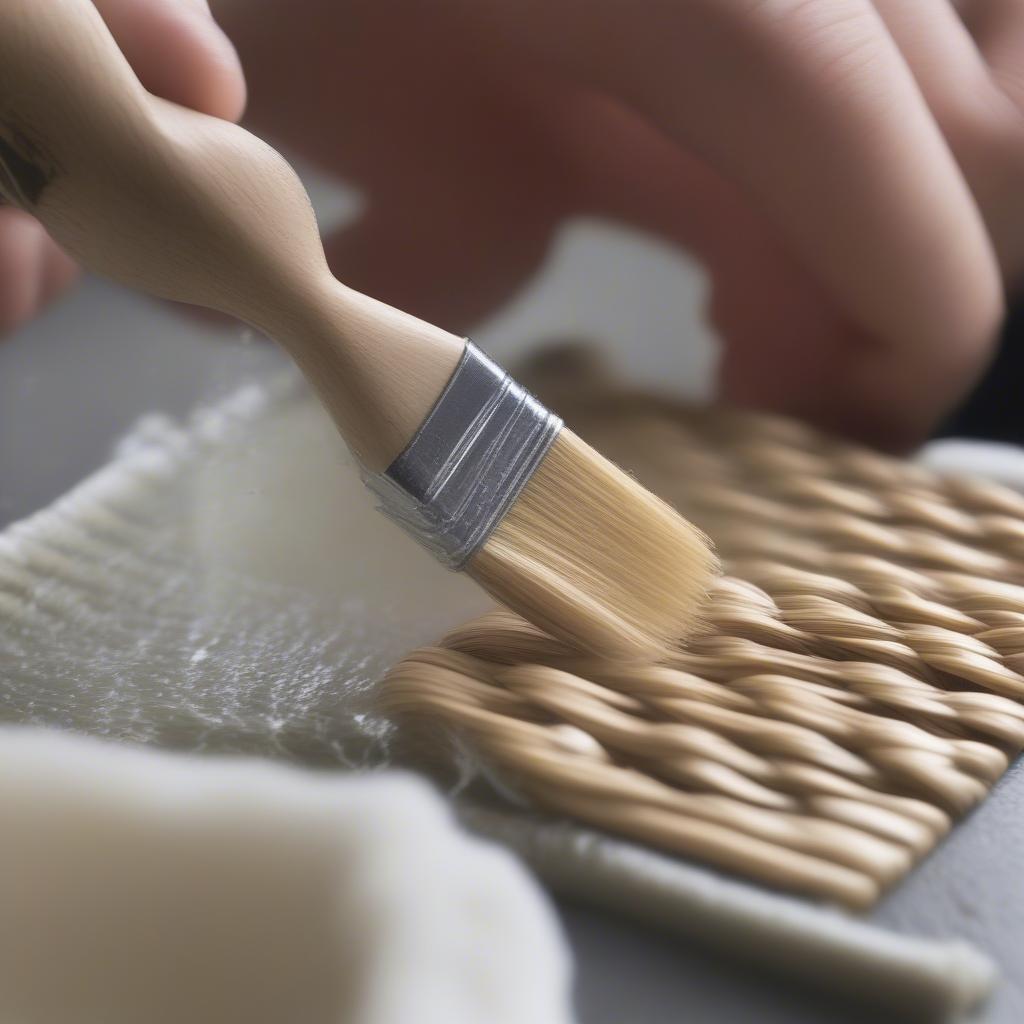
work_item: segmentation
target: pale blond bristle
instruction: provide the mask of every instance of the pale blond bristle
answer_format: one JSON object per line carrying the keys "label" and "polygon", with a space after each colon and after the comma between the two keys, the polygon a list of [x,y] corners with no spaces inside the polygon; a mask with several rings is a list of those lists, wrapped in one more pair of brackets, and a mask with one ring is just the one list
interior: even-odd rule
{"label": "pale blond bristle", "polygon": [[578,647],[610,658],[634,660],[662,654],[687,636],[699,621],[700,610],[719,564],[704,534],[567,429],[563,429],[528,484],[468,567],[469,573],[495,598],[554,635]]}

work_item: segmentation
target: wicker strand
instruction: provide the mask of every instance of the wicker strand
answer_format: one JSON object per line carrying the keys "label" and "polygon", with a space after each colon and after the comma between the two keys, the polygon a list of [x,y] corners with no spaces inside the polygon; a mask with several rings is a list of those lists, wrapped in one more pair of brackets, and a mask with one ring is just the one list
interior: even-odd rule
{"label": "wicker strand", "polygon": [[496,611],[450,633],[437,647],[416,651],[393,670],[379,690],[386,714],[458,732],[508,788],[542,808],[774,886],[858,908],[867,907],[943,837],[956,817],[979,802],[1024,746],[1024,497],[987,481],[952,478],[818,435],[810,428],[773,417],[738,412],[695,410],[659,398],[620,391],[589,363],[576,368],[549,357],[533,385],[562,409],[575,428],[712,535],[727,567],[708,601],[703,632],[661,664],[622,666],[585,657],[505,611]]}

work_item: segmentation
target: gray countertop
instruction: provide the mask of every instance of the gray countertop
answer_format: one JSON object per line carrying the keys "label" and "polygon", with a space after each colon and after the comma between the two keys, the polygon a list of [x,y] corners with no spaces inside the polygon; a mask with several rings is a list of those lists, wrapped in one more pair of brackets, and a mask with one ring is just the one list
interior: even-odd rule
{"label": "gray countertop", "polygon": [[[176,415],[234,389],[241,381],[280,363],[280,356],[259,339],[247,339],[237,327],[219,326],[92,281],[0,347],[0,526],[45,505],[105,461],[112,443],[142,414],[156,409]],[[493,350],[506,353],[518,339],[551,336],[630,337],[629,365],[642,379],[664,381],[668,375],[681,389],[699,393],[707,384],[712,352],[695,319],[701,280],[672,256],[646,248],[633,238],[586,226],[567,239],[542,283],[477,337]],[[559,908],[577,959],[579,1015],[584,1024],[664,1024],[671,1021],[846,1022],[879,1021],[878,1012],[842,1004],[705,954],[674,937],[565,902]],[[1017,767],[983,806],[876,911],[877,919],[914,934],[965,937],[999,962],[1006,978],[985,1019],[1000,1024],[1024,1020],[1024,887],[1017,869],[1024,846],[1024,773]],[[680,336],[696,339],[686,347],[679,343]]]}

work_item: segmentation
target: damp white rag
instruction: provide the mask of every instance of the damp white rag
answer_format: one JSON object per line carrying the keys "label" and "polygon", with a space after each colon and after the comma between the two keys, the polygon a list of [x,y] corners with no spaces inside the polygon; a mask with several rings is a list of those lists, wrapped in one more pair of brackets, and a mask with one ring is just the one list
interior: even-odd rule
{"label": "damp white rag", "polygon": [[368,778],[305,771],[250,758],[198,758],[139,750],[52,731],[5,727],[0,736],[0,1020],[49,1024],[280,1024],[289,1020],[323,1024],[523,1024],[566,1024],[571,1020],[568,956],[549,905],[519,863],[505,850],[460,832],[440,799],[414,778],[391,772]]}

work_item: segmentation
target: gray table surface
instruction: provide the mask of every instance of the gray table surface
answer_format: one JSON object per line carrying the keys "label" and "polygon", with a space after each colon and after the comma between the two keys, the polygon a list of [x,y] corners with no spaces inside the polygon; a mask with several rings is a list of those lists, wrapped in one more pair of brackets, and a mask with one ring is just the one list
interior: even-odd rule
{"label": "gray table surface", "polygon": [[[246,339],[237,327],[219,328],[91,280],[71,297],[0,346],[0,526],[45,505],[106,460],[111,445],[141,414],[157,409],[176,415],[234,389],[241,381],[277,364],[280,357],[260,340]],[[582,1024],[666,1024],[673,1021],[852,1022],[880,1021],[879,1013],[798,988],[706,954],[672,936],[583,907],[562,903],[559,910],[577,959],[577,998]],[[632,239],[585,227],[557,254],[551,271],[529,299],[497,319],[481,337],[500,354],[517,339],[556,334],[621,337],[631,331],[630,365],[647,379],[665,381],[667,372],[682,389],[705,388],[711,353],[695,322],[700,280],[664,254],[650,253]],[[996,1024],[1024,1021],[1024,889],[1018,868],[1024,843],[1024,771],[1010,774],[985,804],[875,912],[878,919],[913,934],[966,937],[1000,963],[1005,980],[982,1018]],[[683,349],[677,341],[681,331],[696,339]]]}

